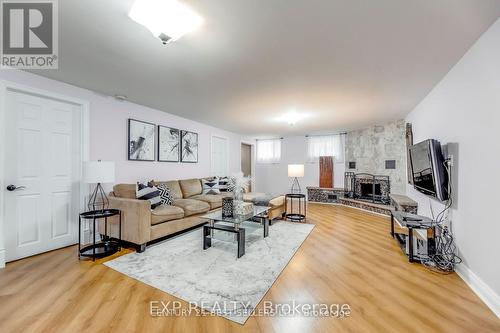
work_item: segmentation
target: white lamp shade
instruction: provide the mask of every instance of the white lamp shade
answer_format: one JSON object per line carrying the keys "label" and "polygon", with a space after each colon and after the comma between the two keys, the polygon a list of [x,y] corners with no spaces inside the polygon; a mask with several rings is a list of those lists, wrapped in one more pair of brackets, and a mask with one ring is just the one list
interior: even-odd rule
{"label": "white lamp shade", "polygon": [[113,183],[115,180],[115,163],[107,161],[90,161],[84,162],[83,169],[83,182],[92,184],[93,183]]}
{"label": "white lamp shade", "polygon": [[288,177],[304,177],[304,165],[302,164],[290,164],[292,165],[288,165]]}

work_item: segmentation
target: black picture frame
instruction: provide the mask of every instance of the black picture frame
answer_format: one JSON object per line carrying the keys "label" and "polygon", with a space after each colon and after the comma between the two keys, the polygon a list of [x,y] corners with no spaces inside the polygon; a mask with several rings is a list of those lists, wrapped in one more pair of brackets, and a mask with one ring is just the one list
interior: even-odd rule
{"label": "black picture frame", "polygon": [[[181,150],[180,159],[182,163],[198,163],[198,133],[188,131],[184,130],[181,130]],[[191,151],[190,153],[187,151]]]}
{"label": "black picture frame", "polygon": [[[160,162],[179,162],[180,158],[181,148],[180,149],[181,141],[181,134],[179,129],[161,125],[157,125],[157,142],[158,140],[157,148],[157,160]],[[170,143],[165,143],[162,137],[162,131],[170,131],[171,135],[176,132],[177,138],[176,140],[177,144],[175,157],[167,158],[169,157],[163,158],[163,153],[162,151],[163,145]],[[170,140],[172,144],[174,140]]]}
{"label": "black picture frame", "polygon": [[[129,161],[149,161],[153,162],[156,161],[156,126],[155,124],[138,120],[129,118],[128,123],[127,150],[127,156]],[[139,150],[142,146],[142,155]]]}

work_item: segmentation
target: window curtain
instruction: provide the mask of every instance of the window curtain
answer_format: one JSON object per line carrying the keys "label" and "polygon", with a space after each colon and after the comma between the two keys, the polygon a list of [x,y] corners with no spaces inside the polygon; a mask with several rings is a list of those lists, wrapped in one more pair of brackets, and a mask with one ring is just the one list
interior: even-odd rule
{"label": "window curtain", "polygon": [[344,135],[330,135],[328,136],[312,136],[308,137],[308,162],[317,162],[320,156],[333,156],[336,162],[344,162]]}
{"label": "window curtain", "polygon": [[281,159],[281,139],[271,139],[267,140],[257,140],[257,163],[279,163]]}

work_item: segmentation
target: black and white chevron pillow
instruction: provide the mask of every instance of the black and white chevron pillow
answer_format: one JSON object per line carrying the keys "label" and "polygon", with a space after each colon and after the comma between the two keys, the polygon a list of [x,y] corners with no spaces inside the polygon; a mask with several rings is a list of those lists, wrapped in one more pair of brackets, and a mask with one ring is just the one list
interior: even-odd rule
{"label": "black and white chevron pillow", "polygon": [[158,191],[160,192],[161,204],[168,205],[172,205],[174,200],[173,201],[173,197],[167,185],[163,184],[159,184],[157,187]]}
{"label": "black and white chevron pillow", "polygon": [[219,183],[219,178],[216,177],[212,179],[202,179],[203,193],[204,194],[220,194]]}
{"label": "black and white chevron pillow", "polygon": [[159,190],[154,186],[151,184],[143,184],[138,182],[136,188],[136,198],[140,200],[149,200],[151,204],[151,208],[153,209],[160,205],[161,203],[161,199]]}
{"label": "black and white chevron pillow", "polygon": [[219,180],[219,188],[220,192],[228,192],[229,177],[220,177]]}
{"label": "black and white chevron pillow", "polygon": [[227,187],[227,192],[234,192],[236,187],[235,183],[235,179],[232,177],[230,178],[228,178]]}

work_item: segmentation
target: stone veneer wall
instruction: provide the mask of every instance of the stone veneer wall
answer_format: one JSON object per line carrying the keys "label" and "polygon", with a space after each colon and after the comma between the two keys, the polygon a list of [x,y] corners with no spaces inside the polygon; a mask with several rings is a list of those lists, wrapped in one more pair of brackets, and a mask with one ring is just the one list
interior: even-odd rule
{"label": "stone veneer wall", "polygon": [[336,188],[329,188],[311,187],[307,187],[307,197],[309,202],[330,203],[337,203],[339,199],[344,197],[344,189]]}
{"label": "stone veneer wall", "polygon": [[[404,119],[391,122],[381,125],[376,125],[365,129],[352,131],[347,133],[345,147],[345,153],[346,171],[358,173],[368,173],[378,175],[387,175],[390,177],[391,193],[402,194],[406,194],[406,156],[405,123]],[[396,160],[396,169],[385,169],[385,160]],[[356,162],[356,169],[350,169],[349,167],[349,162]]]}

